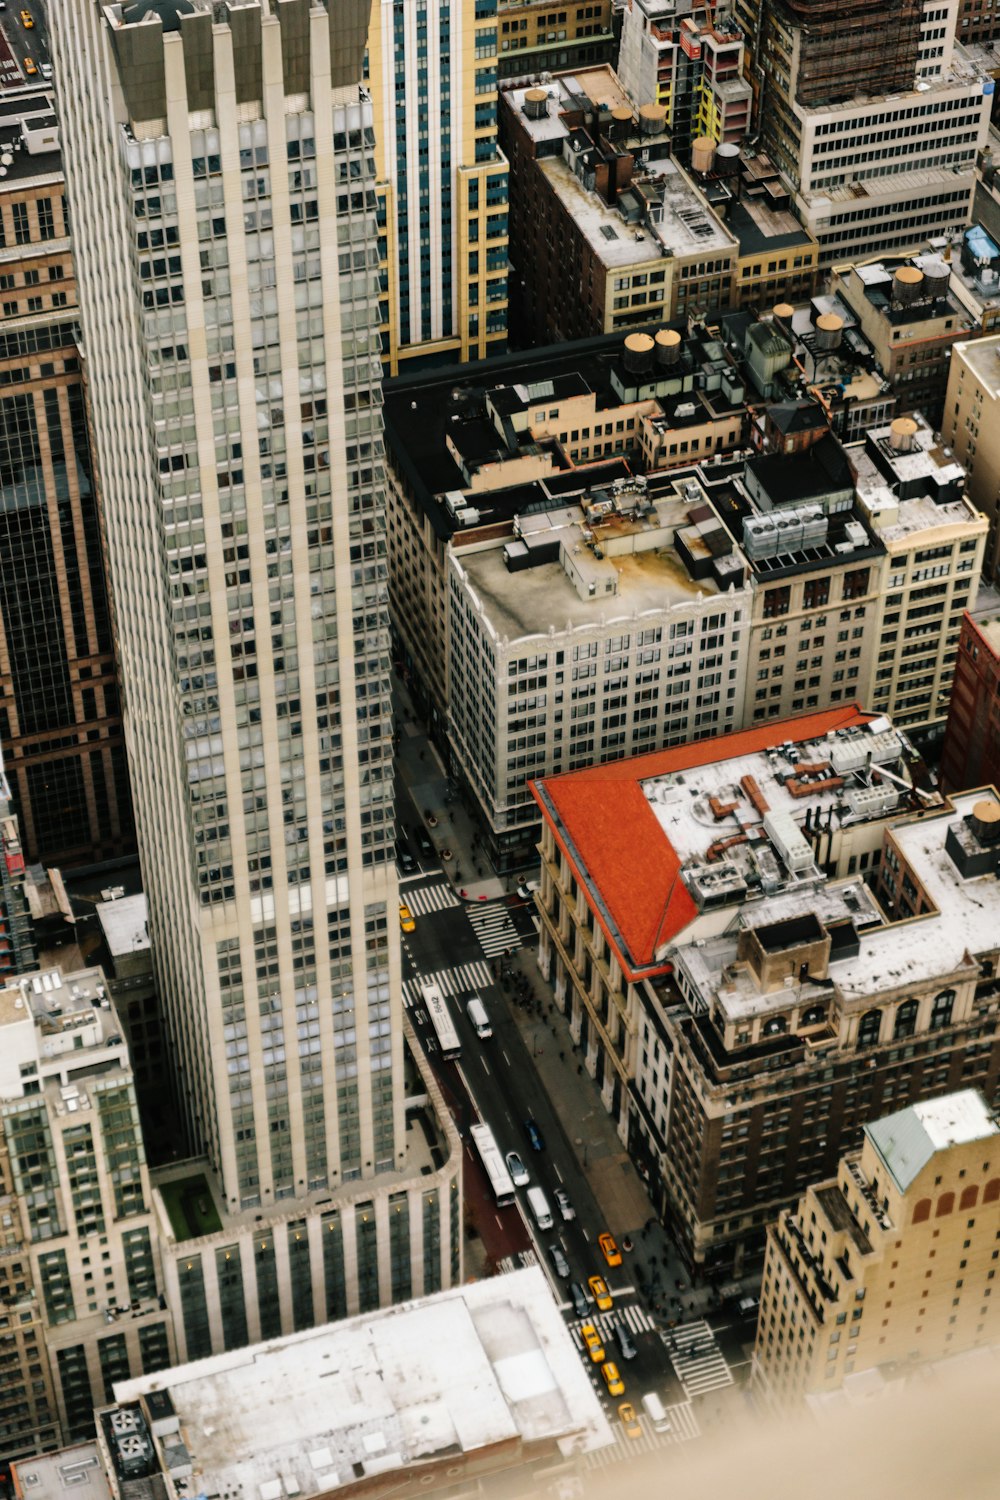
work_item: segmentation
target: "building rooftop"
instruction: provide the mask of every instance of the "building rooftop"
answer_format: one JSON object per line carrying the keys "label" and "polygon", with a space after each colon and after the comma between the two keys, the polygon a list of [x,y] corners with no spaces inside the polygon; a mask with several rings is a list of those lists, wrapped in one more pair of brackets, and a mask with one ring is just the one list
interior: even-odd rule
{"label": "building rooftop", "polygon": [[[452,560],[481,605],[486,626],[501,640],[548,634],[552,627],[570,629],[655,613],[720,592],[720,585],[711,573],[695,578],[676,545],[680,533],[689,557],[718,538],[718,555],[732,562],[723,576],[727,584],[743,585],[746,571],[729,538],[712,512],[700,523],[691,517],[699,505],[707,508],[707,496],[691,476],[664,475],[652,491],[642,480],[588,493],[582,504],[518,518],[511,544],[457,552]],[[609,503],[617,508],[599,513]]]}
{"label": "building rooftop", "polygon": [[[1,194],[36,178],[44,179],[62,175],[62,168],[57,118],[49,85],[31,91],[26,89],[11,93],[0,92],[0,163],[5,169],[0,188]],[[17,253],[23,256],[27,247],[17,246]]]}
{"label": "building rooftop", "polygon": [[962,358],[989,395],[994,399],[1000,396],[1000,333],[960,342],[953,346],[953,349],[960,351]]}
{"label": "building rooftop", "polygon": [[227,1495],[230,1500],[273,1500],[320,1495],[416,1465],[476,1455],[500,1444],[513,1449],[548,1444],[566,1454],[600,1448],[613,1441],[606,1418],[542,1271],[534,1267],[386,1309],[116,1385],[115,1394],[120,1407],[145,1399],[147,1414],[152,1393],[166,1392],[186,1447],[193,1473],[180,1492],[167,1474],[167,1494]]}
{"label": "building rooftop", "polygon": [[970,612],[972,622],[995,656],[1000,657],[1000,614],[993,609],[984,612],[974,611]]}
{"label": "building rooftop", "polygon": [[[737,252],[737,244],[671,155],[670,134],[664,122],[641,118],[611,66],[602,65],[550,77],[543,85],[517,85],[500,91],[505,104],[535,144],[537,167],[589,243],[598,261],[610,268],[626,267],[667,256],[688,256],[695,253]],[[621,152],[634,159],[628,182],[611,193],[618,201],[610,203],[584,182],[604,152],[604,159]],[[546,95],[544,109],[536,114],[530,99]],[[612,111],[629,112],[629,118],[612,119]],[[598,146],[599,139],[612,142],[607,148]]]}
{"label": "building rooftop", "polygon": [[[529,443],[530,433],[513,427],[535,406],[592,394],[596,412],[614,409],[640,398],[652,407],[664,398],[654,395],[660,381],[665,387],[679,378],[693,386],[693,373],[717,357],[724,364],[724,352],[719,342],[690,335],[686,324],[678,365],[637,375],[623,368],[624,336],[621,331],[585,340],[497,357],[483,362],[405,375],[384,383],[384,415],[393,465],[409,486],[438,538],[446,541],[461,527],[441,497],[471,489],[459,461],[461,447],[472,465],[481,466],[488,451],[503,460],[520,458],[530,451],[543,452],[550,467],[541,477],[478,490],[466,502],[480,512],[484,524],[509,521],[524,510],[558,508],[591,488],[628,475],[624,459],[574,464],[560,458],[555,443]],[[686,393],[689,404],[698,405],[693,393]],[[654,324],[647,331],[654,335],[662,325]]]}
{"label": "building rooftop", "polygon": [[744,198],[729,205],[725,213],[725,226],[737,240],[741,258],[767,251],[775,251],[813,243],[813,238],[787,208],[774,208],[765,202]]}
{"label": "building rooftop", "polygon": [[[748,791],[737,789],[741,775],[770,779],[787,815],[788,790],[777,791],[778,735],[785,734],[792,746],[811,746],[843,731],[863,732],[873,719],[853,704],[834,709],[565,774],[532,783],[533,794],[552,825],[557,840],[591,898],[606,935],[628,974],[662,964],[666,947],[684,932],[701,908],[681,873],[686,861],[703,865],[710,846],[723,838],[740,836],[739,819],[718,823],[709,798],[723,794],[754,821],[758,820]],[[832,806],[841,788],[819,787],[808,805]],[[735,900],[746,892],[746,882],[736,886]],[[804,817],[807,804],[799,802],[797,811]],[[810,764],[811,750],[798,758]]]}
{"label": "building rooftop", "polygon": [[88,1442],[19,1461],[14,1464],[19,1493],[26,1500],[63,1500],[70,1489],[82,1500],[112,1500],[111,1494],[95,1442]]}
{"label": "building rooftop", "polygon": [[654,222],[645,219],[639,224],[627,223],[618,207],[607,204],[599,194],[587,188],[562,157],[543,157],[536,163],[567,212],[587,240],[597,261],[614,270],[656,260],[662,256],[683,257],[698,253],[717,255],[723,252],[735,253],[738,247],[674,159],[668,155],[669,147],[664,143],[662,157],[648,156],[643,170],[654,180],[653,192],[662,205],[662,215]]}
{"label": "building rooftop", "polygon": [[920,414],[909,418],[901,418],[889,426],[870,429],[863,445],[851,445],[849,452],[855,470],[858,501],[882,539],[891,548],[892,542],[905,541],[917,532],[979,521],[979,513],[965,497],[965,469],[941,443]]}
{"label": "building rooftop", "polygon": [[98,903],[95,908],[111,957],[119,957],[146,950],[151,946],[148,928],[148,903],[144,892]]}
{"label": "building rooftop", "polygon": [[919,1102],[865,1127],[865,1134],[885,1165],[899,1191],[905,1192],[937,1152],[999,1134],[1000,1129],[978,1090],[966,1089],[936,1099]]}
{"label": "building rooftop", "polygon": [[[847,268],[836,268],[847,293],[855,289],[855,281],[865,300],[882,320],[905,338],[912,337],[910,325],[943,320],[951,323],[951,332],[960,327],[960,308],[950,295],[951,267],[937,255],[929,252],[915,255],[887,256]],[[896,271],[921,271],[924,280],[913,279],[909,291],[912,301],[900,301],[895,281]]]}

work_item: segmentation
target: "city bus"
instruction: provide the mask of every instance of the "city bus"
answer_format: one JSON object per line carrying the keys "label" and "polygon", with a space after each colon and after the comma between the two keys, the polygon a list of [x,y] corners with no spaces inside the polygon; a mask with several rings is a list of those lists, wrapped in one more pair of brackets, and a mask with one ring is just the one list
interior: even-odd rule
{"label": "city bus", "polygon": [[459,1058],[461,1053],[461,1043],[440,988],[434,984],[423,984],[421,988],[421,995],[435,1032],[441,1055],[444,1060],[453,1060]]}
{"label": "city bus", "polygon": [[494,1195],[498,1208],[515,1203],[515,1186],[493,1133],[489,1126],[483,1123],[472,1125],[470,1133],[474,1142]]}

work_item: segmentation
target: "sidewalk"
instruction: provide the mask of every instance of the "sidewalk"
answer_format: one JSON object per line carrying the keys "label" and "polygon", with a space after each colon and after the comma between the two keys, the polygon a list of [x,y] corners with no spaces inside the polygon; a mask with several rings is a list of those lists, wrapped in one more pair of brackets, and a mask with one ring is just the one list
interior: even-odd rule
{"label": "sidewalk", "polygon": [[[399,750],[396,757],[396,771],[412,798],[418,822],[425,828],[438,851],[450,851],[451,858],[441,860],[442,869],[457,894],[471,901],[500,899],[507,895],[511,886],[494,872],[484,853],[478,849],[478,835],[475,823],[450,782],[438,750],[426,735],[424,725],[417,719],[406,686],[396,677],[393,691],[397,709],[397,728],[399,732]],[[427,813],[437,821],[431,825]]]}
{"label": "sidewalk", "polygon": [[584,1067],[582,1054],[575,1047],[566,1021],[555,1005],[550,987],[539,974],[535,949],[519,949],[509,958],[508,967],[523,975],[543,1010],[541,1018],[511,1001],[511,1014],[534,1056],[534,1064],[547,1096],[565,1124],[581,1168],[601,1212],[602,1221],[621,1247],[625,1239],[632,1240],[633,1252],[625,1255],[623,1269],[634,1281],[652,1309],[667,1323],[704,1315],[716,1302],[715,1291],[705,1284],[691,1287],[688,1273],[672,1240],[654,1215],[649,1196],[602,1103],[599,1089]]}

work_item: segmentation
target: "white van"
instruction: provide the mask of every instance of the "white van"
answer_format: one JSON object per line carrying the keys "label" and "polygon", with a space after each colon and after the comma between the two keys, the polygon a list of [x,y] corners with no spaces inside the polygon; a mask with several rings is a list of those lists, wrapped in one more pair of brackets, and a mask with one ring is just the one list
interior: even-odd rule
{"label": "white van", "polygon": [[474,1028],[479,1039],[483,1040],[492,1037],[492,1028],[489,1017],[482,999],[478,996],[473,996],[468,1001],[466,1007],[467,1015]]}
{"label": "white van", "polygon": [[536,1186],[529,1189],[527,1195],[527,1199],[537,1226],[541,1230],[551,1229],[553,1225],[553,1219],[552,1212],[544,1192],[541,1188]]}
{"label": "white van", "polygon": [[664,1432],[671,1430],[671,1423],[659,1397],[654,1391],[643,1395],[641,1404],[644,1412],[649,1419],[655,1431]]}

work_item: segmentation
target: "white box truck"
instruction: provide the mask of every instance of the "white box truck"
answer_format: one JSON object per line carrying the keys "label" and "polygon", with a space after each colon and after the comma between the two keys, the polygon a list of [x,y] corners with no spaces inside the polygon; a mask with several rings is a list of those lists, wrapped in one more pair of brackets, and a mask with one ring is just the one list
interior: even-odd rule
{"label": "white box truck", "polygon": [[529,1189],[527,1195],[527,1199],[537,1226],[541,1230],[551,1229],[553,1225],[553,1219],[552,1212],[544,1192],[541,1188],[536,1186]]}
{"label": "white box truck", "polygon": [[492,1037],[493,1032],[488,1013],[482,1000],[479,996],[472,996],[468,1001],[466,1007],[466,1013],[476,1032],[478,1038],[482,1040]]}
{"label": "white box truck", "polygon": [[664,1432],[671,1430],[671,1422],[659,1397],[654,1391],[643,1395],[641,1404],[644,1412],[649,1419],[655,1431]]}

